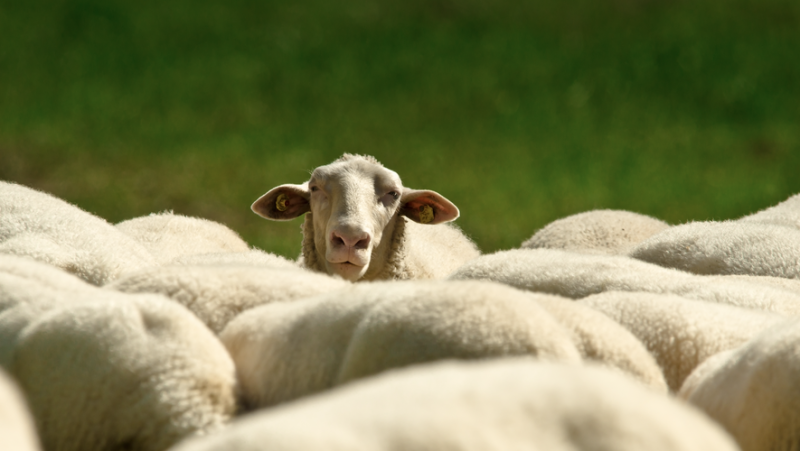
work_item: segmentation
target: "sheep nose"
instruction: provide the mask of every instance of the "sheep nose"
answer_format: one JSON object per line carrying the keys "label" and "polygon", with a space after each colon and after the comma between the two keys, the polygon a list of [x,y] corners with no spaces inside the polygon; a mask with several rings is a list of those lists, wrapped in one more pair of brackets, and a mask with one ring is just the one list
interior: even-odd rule
{"label": "sheep nose", "polygon": [[332,231],[331,242],[336,246],[343,246],[348,248],[361,249],[366,249],[369,245],[371,238],[367,232],[360,232],[352,234],[343,233],[338,231]]}

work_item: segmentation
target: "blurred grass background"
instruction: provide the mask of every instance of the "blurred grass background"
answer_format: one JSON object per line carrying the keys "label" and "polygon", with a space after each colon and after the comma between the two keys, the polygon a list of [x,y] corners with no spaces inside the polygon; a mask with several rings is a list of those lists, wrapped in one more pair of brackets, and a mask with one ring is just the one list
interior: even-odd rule
{"label": "blurred grass background", "polygon": [[734,218],[772,205],[800,191],[800,7],[798,0],[492,0],[347,0],[343,1],[187,0],[125,2],[117,0],[0,1],[0,177],[54,194],[112,222],[165,210],[212,219],[230,226],[255,246],[294,258],[300,250],[299,223],[270,223],[251,213],[248,205],[273,185],[306,181],[309,171],[347,152],[373,155],[402,176],[406,187],[434,189],[458,204],[463,215],[457,222],[487,252],[516,246],[551,220],[589,209],[608,208],[632,210],[672,222]]}

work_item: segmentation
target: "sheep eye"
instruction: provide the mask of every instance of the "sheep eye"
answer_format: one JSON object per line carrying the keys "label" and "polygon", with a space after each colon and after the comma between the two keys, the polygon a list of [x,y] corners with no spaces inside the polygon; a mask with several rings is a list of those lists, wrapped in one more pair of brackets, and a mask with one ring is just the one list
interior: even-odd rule
{"label": "sheep eye", "polygon": [[392,191],[388,193],[390,196],[396,200],[399,198],[399,193],[395,191]]}
{"label": "sheep eye", "polygon": [[315,192],[319,190],[320,189],[316,186],[313,186],[310,188],[311,192]]}

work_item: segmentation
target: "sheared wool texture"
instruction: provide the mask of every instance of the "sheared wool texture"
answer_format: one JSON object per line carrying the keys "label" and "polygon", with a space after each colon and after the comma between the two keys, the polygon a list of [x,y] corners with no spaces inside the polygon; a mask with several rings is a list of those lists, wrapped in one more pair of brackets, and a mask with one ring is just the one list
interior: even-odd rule
{"label": "sheared wool texture", "polygon": [[530,291],[550,293],[576,299],[607,291],[645,292],[678,295],[685,298],[763,310],[788,315],[800,315],[800,296],[786,289],[768,286],[764,284],[697,275],[648,263],[623,256],[593,255],[546,249],[525,249],[504,251],[482,256],[467,263],[449,277],[453,280],[492,280]]}
{"label": "sheared wool texture", "polygon": [[22,394],[14,381],[9,378],[4,372],[0,370],[0,448],[4,451],[39,451],[40,448],[31,417]]}
{"label": "sheared wool texture", "polygon": [[[154,295],[128,295],[94,287],[76,279],[70,284],[62,276],[73,277],[51,266],[14,257],[0,255],[0,365],[17,380],[28,401],[44,449],[63,451],[107,450],[112,451],[162,451],[188,435],[207,433],[219,429],[235,411],[235,375],[233,363],[221,344],[205,326],[183,307],[163,297]],[[15,258],[19,264],[11,271],[1,269],[13,265]],[[49,284],[40,281],[50,277],[56,282]]]}
{"label": "sheared wool texture", "polygon": [[639,339],[617,322],[602,313],[563,297],[538,293],[528,293],[531,299],[553,316],[571,335],[572,340],[585,362],[591,362],[617,369],[639,380],[657,391],[666,392],[667,386],[661,369],[654,358]]}
{"label": "sheared wool texture", "polygon": [[[466,262],[481,255],[476,245],[464,235],[459,228],[452,224],[420,225],[401,216],[396,216],[388,254],[383,270],[370,280],[442,279]],[[312,214],[307,212],[303,225],[303,238],[300,262],[302,266],[315,271],[326,272],[323,264],[318,260],[314,242],[314,228]]]}
{"label": "sheared wool texture", "polygon": [[641,341],[655,358],[662,370],[671,391],[677,392],[690,373],[707,358],[719,352],[738,347],[763,330],[785,320],[786,316],[726,305],[687,299],[678,296],[647,293],[619,292],[607,292],[582,299],[577,302],[603,313],[627,329]]}
{"label": "sheared wool texture", "polygon": [[624,210],[593,210],[573,215],[553,221],[538,231],[530,238],[522,243],[521,247],[530,249],[539,248],[559,249],[583,253],[598,254],[624,255],[639,243],[662,230],[669,228],[669,224],[656,218]]}
{"label": "sheared wool texture", "polygon": [[290,260],[284,257],[257,249],[251,249],[245,252],[221,252],[187,255],[182,256],[170,261],[169,265],[174,266],[248,266],[263,267],[277,269],[301,269],[296,261]]}
{"label": "sheared wool texture", "polygon": [[154,257],[159,264],[166,264],[177,258],[189,255],[228,252],[247,252],[250,248],[235,232],[222,224],[210,220],[185,216],[168,212],[164,212],[130,219],[116,224],[116,228],[132,238],[146,248]]}
{"label": "sheared wool texture", "polygon": [[694,222],[673,227],[653,236],[641,243],[629,253],[631,257],[644,261],[697,274],[732,274],[766,276],[800,279],[800,230],[784,226],[740,221],[725,221],[723,222]]}
{"label": "sheared wool texture", "polygon": [[800,449],[800,371],[800,319],[792,318],[765,330],[737,349],[714,356],[692,374],[681,390],[680,396],[702,410],[710,417],[724,427],[737,441],[743,451],[776,450],[796,450]]}
{"label": "sheared wool texture", "polygon": [[445,362],[415,366],[355,382],[335,390],[280,407],[261,411],[235,421],[229,428],[212,436],[188,440],[176,447],[173,451],[382,451],[405,450],[432,451],[499,451],[522,450],[575,451],[736,451],[736,444],[720,427],[690,406],[647,389],[627,377],[603,368],[540,362],[519,358],[474,362]]}
{"label": "sheared wool texture", "polygon": [[800,229],[800,193],[790,197],[784,201],[776,205],[750,215],[740,218],[739,221],[743,222],[760,223],[778,225]]}
{"label": "sheared wool texture", "polygon": [[405,281],[356,284],[338,292],[290,303],[275,303],[248,310],[229,323],[219,336],[235,361],[244,403],[253,408],[269,406],[328,389],[352,380],[376,374],[389,369],[431,361],[451,358],[476,359],[514,355],[527,355],[539,358],[578,363],[581,359],[569,332],[525,293],[502,285],[484,282]]}
{"label": "sheared wool texture", "polygon": [[237,315],[246,310],[268,303],[290,301],[339,290],[351,284],[341,279],[295,267],[272,268],[268,266],[228,264],[224,265],[183,266],[171,265],[150,268],[128,274],[105,287],[127,293],[155,293],[163,295],[185,306],[214,332],[218,333]]}
{"label": "sheared wool texture", "polygon": [[104,220],[51,195],[16,184],[0,181],[0,254],[26,256],[58,267],[96,285],[103,285],[124,273],[156,264],[154,257],[140,244]]}

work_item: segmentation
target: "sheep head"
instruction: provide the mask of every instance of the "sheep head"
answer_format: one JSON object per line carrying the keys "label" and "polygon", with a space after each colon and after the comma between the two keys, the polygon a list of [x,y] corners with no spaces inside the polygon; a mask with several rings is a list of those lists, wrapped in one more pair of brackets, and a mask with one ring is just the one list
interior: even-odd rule
{"label": "sheep head", "polygon": [[257,214],[267,219],[279,221],[291,220],[305,213],[312,213],[314,249],[326,273],[338,275],[348,280],[370,279],[381,271],[388,257],[392,235],[399,215],[422,224],[437,224],[454,220],[459,216],[459,211],[453,203],[434,191],[409,189],[403,186],[399,174],[386,168],[373,157],[346,154],[330,164],[316,168],[307,182],[299,185],[288,184],[275,187],[255,201],[251,208]]}

